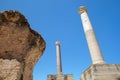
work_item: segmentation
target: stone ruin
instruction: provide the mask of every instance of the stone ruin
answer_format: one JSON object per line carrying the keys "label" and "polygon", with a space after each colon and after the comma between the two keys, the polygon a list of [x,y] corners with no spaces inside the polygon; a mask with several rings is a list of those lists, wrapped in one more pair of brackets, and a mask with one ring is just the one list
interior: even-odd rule
{"label": "stone ruin", "polygon": [[0,80],[32,80],[32,74],[34,66],[38,60],[42,55],[44,50],[45,50],[45,42],[44,40],[38,33],[31,29],[29,24],[23,15],[16,11],[14,11],[10,10],[12,11],[7,11],[0,13]]}

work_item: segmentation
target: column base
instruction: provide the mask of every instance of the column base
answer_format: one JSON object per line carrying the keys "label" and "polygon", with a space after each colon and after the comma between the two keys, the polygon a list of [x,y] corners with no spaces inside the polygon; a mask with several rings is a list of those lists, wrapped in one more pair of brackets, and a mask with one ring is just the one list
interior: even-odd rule
{"label": "column base", "polygon": [[120,80],[120,64],[95,64],[91,65],[87,70],[85,70],[81,76],[80,80]]}
{"label": "column base", "polygon": [[51,74],[47,76],[47,80],[73,80],[73,75],[71,74]]}

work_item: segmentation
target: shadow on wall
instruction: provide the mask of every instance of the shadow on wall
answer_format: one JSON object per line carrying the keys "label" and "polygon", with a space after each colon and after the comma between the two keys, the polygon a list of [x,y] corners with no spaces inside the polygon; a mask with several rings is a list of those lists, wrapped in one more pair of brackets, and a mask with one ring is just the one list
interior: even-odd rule
{"label": "shadow on wall", "polygon": [[116,79],[116,80],[120,80],[120,77]]}

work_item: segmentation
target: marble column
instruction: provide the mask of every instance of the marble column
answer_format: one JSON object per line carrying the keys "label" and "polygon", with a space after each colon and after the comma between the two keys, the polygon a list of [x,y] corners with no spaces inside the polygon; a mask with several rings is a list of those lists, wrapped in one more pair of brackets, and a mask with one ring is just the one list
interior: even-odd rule
{"label": "marble column", "polygon": [[86,36],[86,38],[88,45],[92,60],[92,63],[95,64],[105,64],[105,62],[102,55],[100,48],[95,35],[94,31],[89,18],[87,12],[87,8],[85,6],[81,6],[79,9],[79,14],[80,14],[83,26],[84,32]]}

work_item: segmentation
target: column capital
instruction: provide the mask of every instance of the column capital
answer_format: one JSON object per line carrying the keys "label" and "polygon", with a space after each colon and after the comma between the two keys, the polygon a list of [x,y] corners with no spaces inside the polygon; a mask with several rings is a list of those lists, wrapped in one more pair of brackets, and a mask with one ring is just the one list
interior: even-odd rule
{"label": "column capital", "polygon": [[87,12],[87,7],[83,6],[80,6],[78,10],[78,13],[81,14],[84,12]]}
{"label": "column capital", "polygon": [[60,42],[58,41],[55,42],[56,45],[60,45]]}

